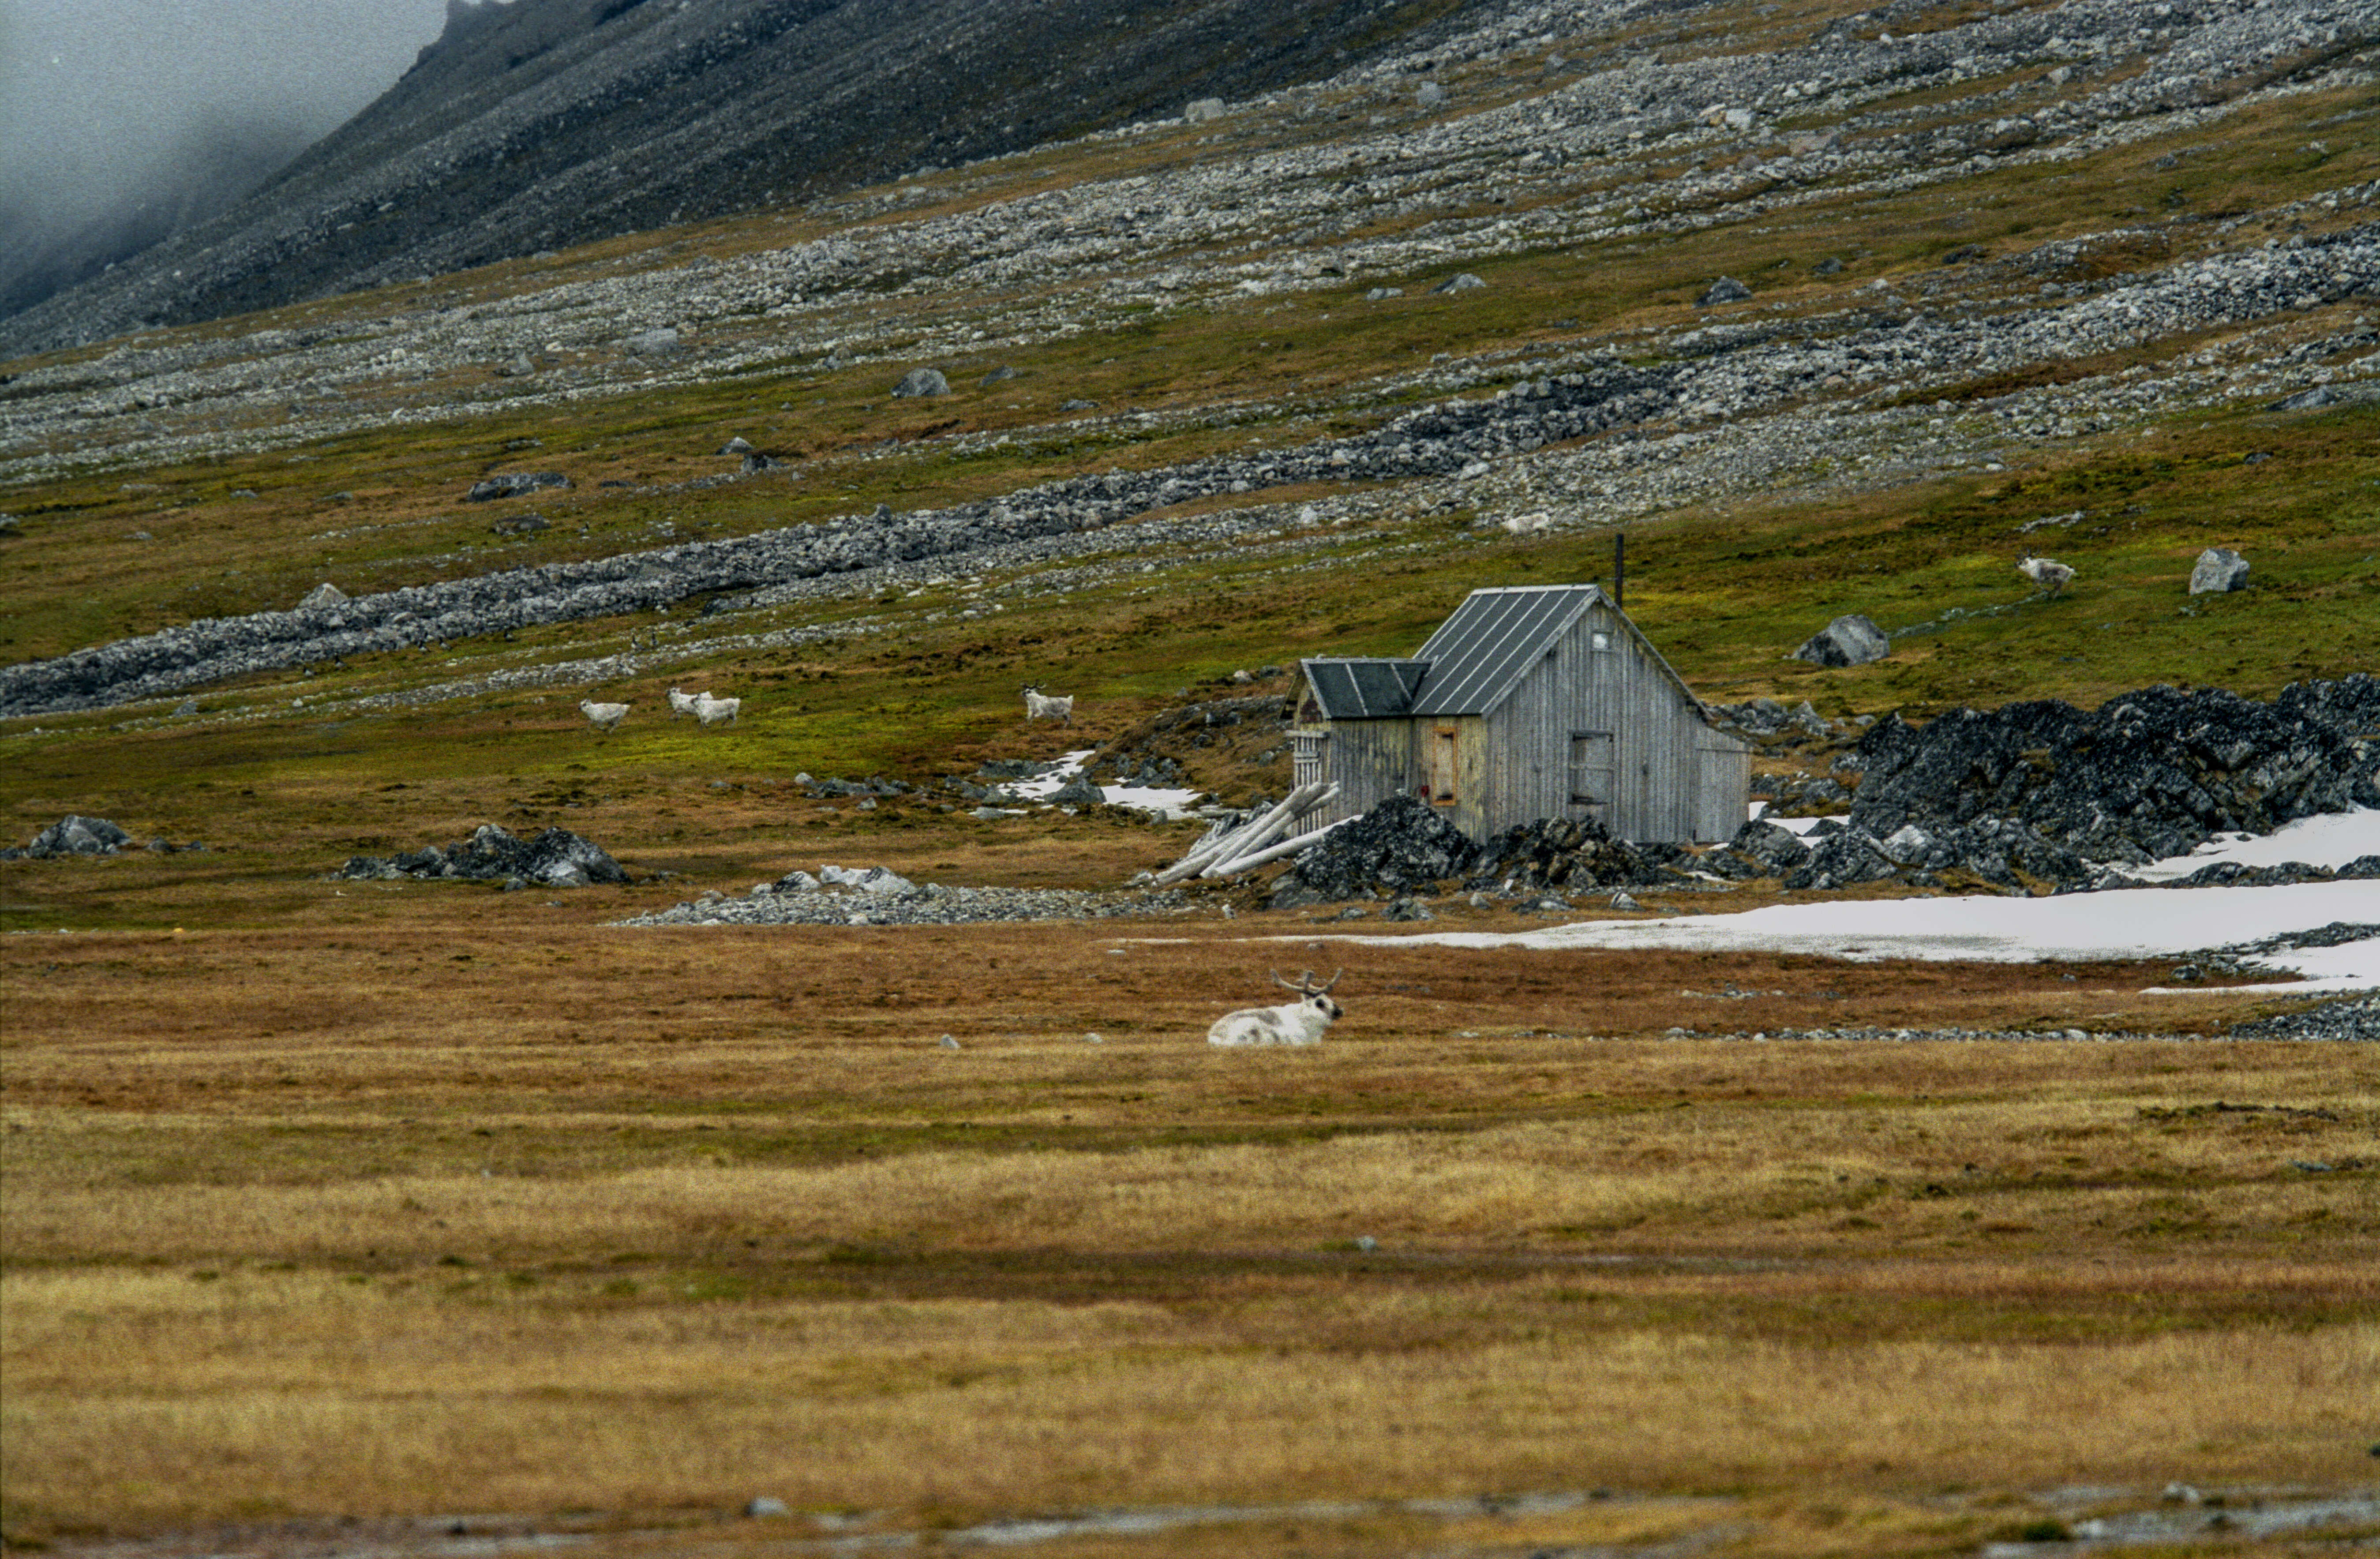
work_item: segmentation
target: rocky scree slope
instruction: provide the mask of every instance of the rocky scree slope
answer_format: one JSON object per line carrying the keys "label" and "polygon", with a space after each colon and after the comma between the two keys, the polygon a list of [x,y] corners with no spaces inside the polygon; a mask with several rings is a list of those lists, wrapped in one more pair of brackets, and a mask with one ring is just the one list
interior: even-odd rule
{"label": "rocky scree slope", "polygon": [[[1771,408],[1816,392],[1826,380],[1904,359],[1942,376],[2033,361],[2053,335],[2069,349],[2095,339],[2090,319],[2034,317],[1959,329],[1853,322],[1830,341],[1744,327],[1730,351],[1646,369],[1625,364],[1613,347],[1592,352],[1571,371],[1521,382],[1487,399],[1436,402],[1364,433],[1253,455],[1224,455],[1156,470],[1072,478],[947,509],[877,515],[576,564],[552,564],[352,599],[331,606],[213,619],[0,671],[0,716],[100,707],[260,671],[538,625],[646,610],[698,596],[747,591],[736,604],[764,607],[785,599],[771,586],[906,561],[953,558],[1022,542],[1101,529],[1193,500],[1311,482],[1460,478],[1555,443],[1724,408]],[[2365,224],[2326,241],[2193,266],[2181,277],[2152,277],[2124,307],[2121,336],[2164,311],[2176,330],[2255,319],[2314,287],[2351,296],[2380,291],[2380,226]],[[1804,426],[1791,451],[1805,459],[1825,432]],[[2347,350],[2380,343],[2365,327],[2344,341]],[[1996,336],[2041,336],[2010,346]]]}
{"label": "rocky scree slope", "polygon": [[450,9],[446,31],[392,90],[235,209],[1,326],[0,353],[16,354],[108,337],[149,323],[190,323],[887,180],[911,169],[1020,150],[1125,120],[1178,114],[1189,99],[1243,95],[1306,79],[1446,27],[1442,16],[1482,4],[1302,0],[1290,7],[1247,0],[514,0]]}
{"label": "rocky scree slope", "polygon": [[[625,275],[583,275],[471,304],[330,328],[120,346],[104,356],[25,370],[0,389],[0,481],[31,482],[93,463],[258,449],[384,422],[436,421],[775,371],[810,353],[892,375],[921,356],[950,362],[1067,339],[1137,311],[1228,310],[1371,279],[1420,282],[1481,259],[1575,245],[1645,242],[1724,224],[1758,231],[1808,203],[1956,187],[2003,166],[2073,163],[2154,133],[2222,134],[2228,115],[2374,79],[2365,13],[2312,3],[2178,5],[2145,27],[2137,6],[2081,0],[1894,37],[1921,9],[1889,6],[1770,52],[1686,58],[1574,30],[1655,20],[1650,8],[1509,5],[1470,17],[1438,52],[1402,55],[1229,110],[1246,135],[1229,151],[1165,176],[1121,175],[902,221],[908,189],[849,202],[850,226],[814,242]],[[2380,184],[2365,179],[2215,224],[2184,214],[1838,288],[1781,314],[1753,298],[1682,323],[1390,371],[1316,405],[1233,404],[1087,420],[1111,437],[1380,407],[1368,430],[1134,472],[1079,476],[958,506],[503,572],[310,609],[217,618],[0,672],[0,714],[92,708],[279,666],[707,598],[763,609],[801,602],[832,579],[1114,550],[1103,529],[1196,499],[1249,505],[1165,525],[1167,538],[1226,539],[1277,529],[1267,489],[1362,478],[1371,505],[1411,516],[1469,507],[1489,524],[1593,523],[1769,487],[1817,463],[1841,463],[1865,482],[2000,458],[2005,442],[2075,436],[2193,405],[2371,400],[2380,337],[2365,315],[2309,334],[2289,322],[2380,291],[2380,227],[2364,216]],[[2219,331],[2240,334],[2119,375],[2022,389],[1955,409],[1921,401],[1937,391]],[[1478,66],[1513,93],[1471,111],[1416,112],[1413,79]],[[675,322],[686,327],[674,354],[623,355],[622,343]],[[1184,126],[1104,131],[1097,144],[1125,149]],[[1319,144],[1264,146],[1317,119],[1333,127]],[[1547,43],[1583,36],[1592,55],[1556,66]],[[489,359],[528,359],[528,371],[489,380]],[[953,437],[954,452],[996,446],[1003,433]],[[1715,7],[1690,4],[1660,13],[1682,26]],[[818,460],[820,472],[884,457],[865,453]],[[1517,90],[1506,79],[1518,60],[1544,64]],[[997,167],[953,187],[992,193]]]}
{"label": "rocky scree slope", "polygon": [[[2228,116],[2289,94],[2368,80],[2379,20],[2315,4],[2181,6],[2146,30],[2132,5],[2076,0],[1904,38],[1833,30],[1795,48],[1671,60],[1640,43],[1614,44],[1474,109],[1415,113],[1411,80],[1466,60],[1503,72],[1584,24],[1641,25],[1650,8],[1623,5],[1576,14],[1515,4],[1443,46],[1233,106],[1224,134],[1192,141],[1192,165],[1082,180],[906,221],[891,220],[921,199],[1000,194],[1000,166],[834,204],[839,231],[777,249],[610,274],[593,263],[476,303],[311,331],[136,347],[14,376],[0,425],[0,479],[105,458],[163,458],[259,445],[223,428],[225,418],[274,422],[269,444],[323,435],[385,414],[404,419],[566,402],[604,387],[713,380],[839,351],[849,363],[984,354],[1063,338],[1137,311],[1215,307],[1271,295],[1441,278],[1463,262],[1595,243],[1649,242],[1730,225],[1767,232],[1806,207],[1958,185],[2004,167],[2056,167],[2154,135],[2221,135]],[[1707,420],[1755,412],[1779,367],[1732,360],[1746,341],[1802,340],[1811,385],[1853,393],[1884,383],[1944,383],[2136,345],[2367,293],[2372,234],[2308,260],[2289,250],[2323,240],[2294,230],[2372,205],[2369,178],[2216,223],[2186,212],[2010,255],[1969,256],[1899,284],[1841,289],[1849,308],[1821,320],[1760,321],[1757,303],[1652,346],[1716,363],[1680,409]],[[1460,364],[1383,382],[1381,396],[1479,383],[1478,364]],[[1170,120],[1093,137],[1122,151],[1170,142],[1184,127]],[[623,344],[675,326],[680,356],[622,359]],[[2244,253],[2235,232],[2249,221],[2290,227]],[[488,367],[523,362],[530,371],[485,384]],[[1682,26],[1715,6],[1673,6]],[[2202,263],[2168,263],[2197,247]]]}

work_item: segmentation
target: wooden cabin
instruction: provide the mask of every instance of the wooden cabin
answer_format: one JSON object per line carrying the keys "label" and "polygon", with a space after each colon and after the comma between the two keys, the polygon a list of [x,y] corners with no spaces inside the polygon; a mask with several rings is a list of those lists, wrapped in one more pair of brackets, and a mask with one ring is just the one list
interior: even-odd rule
{"label": "wooden cabin", "polygon": [[1722,840],[1732,836],[1747,816],[1751,744],[1715,727],[1705,706],[1629,618],[1595,585],[1486,589],[1473,592],[1409,659],[1305,659],[1292,738],[1296,781],[1336,780],[1342,793],[1306,825],[1355,815],[1400,791],[1427,798],[1475,840],[1538,819],[1593,815],[1620,840],[1677,842]]}

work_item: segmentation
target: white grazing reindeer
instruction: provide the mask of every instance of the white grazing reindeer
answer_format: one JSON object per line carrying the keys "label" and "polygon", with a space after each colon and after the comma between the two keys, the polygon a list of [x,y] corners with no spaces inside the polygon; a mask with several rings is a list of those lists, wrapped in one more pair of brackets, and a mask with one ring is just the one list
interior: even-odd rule
{"label": "white grazing reindeer", "polygon": [[616,727],[629,712],[630,705],[624,702],[597,702],[582,700],[577,706],[597,730],[608,732]]}
{"label": "white grazing reindeer", "polygon": [[2075,578],[2075,570],[2070,566],[2055,561],[2027,554],[2017,566],[2017,570],[2041,588],[2046,594],[2056,596]]}
{"label": "white grazing reindeer", "polygon": [[740,697],[722,699],[706,693],[697,696],[693,711],[703,726],[707,727],[722,722],[740,723]]}
{"label": "white grazing reindeer", "polygon": [[1023,689],[1026,707],[1028,723],[1038,718],[1053,718],[1070,725],[1072,708],[1075,700],[1073,696],[1055,697],[1042,695],[1038,685],[1029,685]]}
{"label": "white grazing reindeer", "polygon": [[1273,972],[1272,978],[1279,984],[1298,993],[1299,1000],[1276,1006],[1242,1009],[1217,1020],[1209,1029],[1207,1041],[1213,1046],[1235,1047],[1280,1045],[1306,1046],[1319,1043],[1332,1022],[1343,1015],[1343,1010],[1328,993],[1343,974],[1343,967],[1326,985],[1313,986],[1311,968],[1305,971],[1299,982],[1293,984]]}
{"label": "white grazing reindeer", "polygon": [[698,713],[698,706],[702,699],[709,697],[708,693],[686,694],[674,686],[668,691],[667,696],[674,719],[688,714]]}

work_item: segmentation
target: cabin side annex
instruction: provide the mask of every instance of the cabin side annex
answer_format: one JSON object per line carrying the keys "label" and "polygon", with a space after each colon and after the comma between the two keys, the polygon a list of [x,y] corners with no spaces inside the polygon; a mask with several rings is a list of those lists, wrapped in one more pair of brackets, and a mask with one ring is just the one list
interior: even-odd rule
{"label": "cabin side annex", "polygon": [[1596,585],[1493,589],[1475,591],[1411,659],[1306,659],[1292,738],[1298,780],[1335,780],[1342,793],[1310,825],[1360,813],[1394,793],[1421,796],[1474,839],[1542,818],[1594,816],[1616,837],[1642,841],[1709,841],[1731,837],[1746,815],[1751,745],[1714,726],[1705,707],[1643,635]]}

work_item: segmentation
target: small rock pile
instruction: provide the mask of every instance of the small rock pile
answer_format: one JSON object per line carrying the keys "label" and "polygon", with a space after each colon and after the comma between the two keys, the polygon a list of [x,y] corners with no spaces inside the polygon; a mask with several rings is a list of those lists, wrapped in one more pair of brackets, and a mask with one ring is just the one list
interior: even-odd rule
{"label": "small rock pile", "polygon": [[1451,882],[1475,890],[1561,889],[1570,891],[1679,885],[1694,880],[1674,863],[1693,859],[1692,852],[1677,846],[1628,845],[1613,840],[1600,822],[1591,819],[1548,819],[1511,829],[1476,845],[1439,811],[1413,796],[1390,798],[1306,850],[1272,884],[1268,902],[1277,908],[1364,897],[1402,898]]}
{"label": "small rock pile", "polygon": [[1465,876],[1477,854],[1475,845],[1447,818],[1416,798],[1402,795],[1389,798],[1298,856],[1293,865],[1273,883],[1269,899],[1274,908],[1381,895],[1398,896]]}
{"label": "small rock pile", "polygon": [[1847,723],[1828,721],[1805,700],[1791,710],[1774,699],[1762,698],[1740,704],[1711,704],[1706,706],[1718,725],[1755,738],[1764,746],[1779,745],[1790,746],[1828,741],[1855,728]]}
{"label": "small rock pile", "polygon": [[115,856],[132,837],[112,821],[70,814],[34,836],[26,847],[0,851],[0,859],[51,859],[62,856]]}
{"label": "small rock pile", "polygon": [[794,783],[810,798],[891,798],[913,793],[916,787],[903,781],[875,775],[864,780],[853,781],[832,776],[815,778],[806,773],[795,774]]}
{"label": "small rock pile", "polygon": [[[26,846],[0,848],[0,861],[74,856],[94,858],[115,856],[133,842],[130,834],[110,820],[70,814],[35,835]],[[195,841],[178,846],[161,837],[150,840],[145,847],[152,852],[203,851],[207,846]]]}
{"label": "small rock pile", "polygon": [[628,883],[628,873],[602,848],[571,831],[551,826],[526,842],[496,824],[483,824],[467,840],[443,849],[433,846],[387,858],[354,857],[331,876],[337,880],[368,881],[395,879],[496,881],[512,890],[535,884],[558,888]]}

